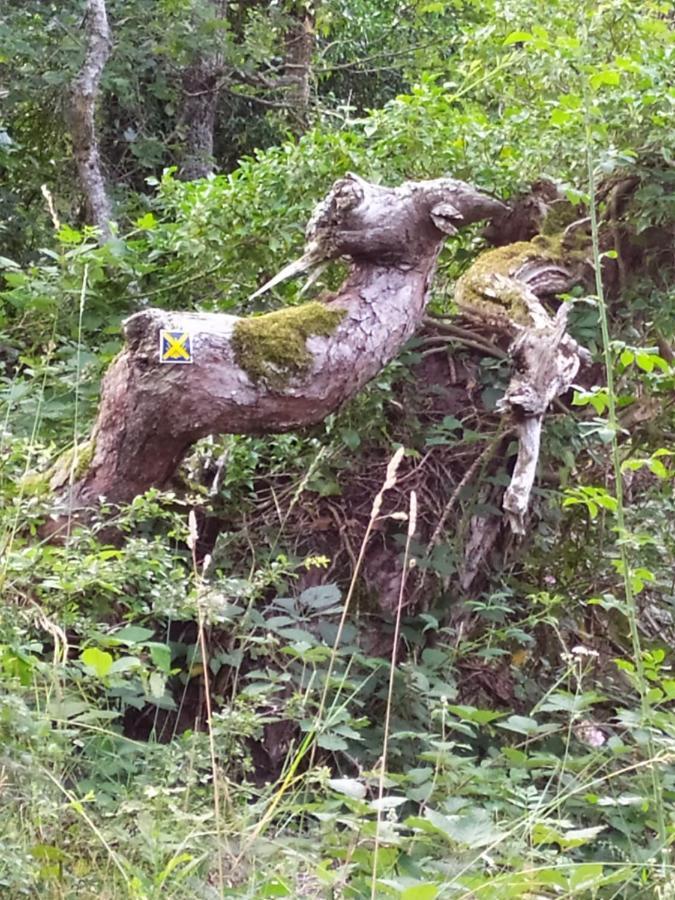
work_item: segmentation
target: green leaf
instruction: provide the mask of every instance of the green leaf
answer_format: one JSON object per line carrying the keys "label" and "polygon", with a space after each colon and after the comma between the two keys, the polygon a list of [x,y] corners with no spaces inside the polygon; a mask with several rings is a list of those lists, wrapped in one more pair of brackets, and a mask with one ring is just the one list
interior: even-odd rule
{"label": "green leaf", "polygon": [[171,665],[171,649],[168,645],[153,642],[147,645],[150,652],[151,659],[154,665],[164,673],[168,675]]}
{"label": "green leaf", "polygon": [[503,713],[493,711],[489,710],[479,709],[470,706],[458,705],[448,705],[448,711],[464,720],[476,723],[480,725],[489,723],[503,716]]}
{"label": "green leaf", "polygon": [[265,882],[258,888],[257,895],[262,898],[275,897],[288,897],[292,895],[291,887],[279,878],[274,877]]}
{"label": "green leaf", "polygon": [[639,368],[648,373],[652,371],[654,367],[654,359],[652,355],[644,352],[637,352],[635,360]]}
{"label": "green leaf", "polygon": [[162,880],[165,880],[176,868],[184,863],[191,862],[194,858],[191,853],[186,852],[178,854],[170,859],[169,861],[162,871],[160,876]]}
{"label": "green leaf", "polygon": [[148,212],[142,217],[136,220],[134,224],[137,229],[144,230],[152,230],[157,227],[157,220],[155,216],[152,212]]}
{"label": "green leaf", "polygon": [[65,223],[60,228],[57,235],[58,238],[62,243],[67,244],[76,245],[82,242],[83,238],[83,234],[79,231],[75,230]]}
{"label": "green leaf", "polygon": [[315,635],[311,632],[301,628],[291,627],[283,628],[275,629],[280,636],[292,642],[297,642],[311,646],[316,646],[317,642]]}
{"label": "green leaf", "polygon": [[427,882],[405,888],[399,895],[400,900],[436,900],[439,892],[439,887],[433,883]]}
{"label": "green leaf", "polygon": [[670,474],[668,470],[660,460],[652,458],[649,462],[649,468],[651,472],[655,475],[660,478],[666,479],[670,477]]}
{"label": "green leaf", "polygon": [[360,800],[365,798],[367,791],[366,786],[361,782],[355,779],[347,778],[329,779],[327,783],[331,789],[341,794]]}
{"label": "green leaf", "polygon": [[540,706],[541,711],[551,711],[549,712],[562,711],[572,713],[578,713],[600,702],[604,699],[602,695],[594,691],[585,692],[581,694],[574,694],[570,692],[559,691],[550,695],[548,699]]}
{"label": "green leaf", "polygon": [[533,39],[532,33],[525,31],[513,31],[503,40],[503,46],[507,46],[519,43],[525,43]]}
{"label": "green leaf", "polygon": [[62,701],[54,701],[47,704],[47,710],[50,718],[57,719],[66,719],[76,716],[89,709],[90,705],[87,701],[71,699],[65,699]]}
{"label": "green leaf", "polygon": [[551,124],[558,126],[566,124],[575,117],[575,113],[563,109],[558,107],[551,112],[550,120]]}
{"label": "green leaf", "polygon": [[618,508],[618,499],[609,494],[604,492],[599,492],[594,498],[599,506],[612,512],[616,512]]}
{"label": "green leaf", "polygon": [[463,428],[461,421],[455,417],[449,415],[444,417],[441,423],[442,427],[447,430],[455,430]]}
{"label": "green leaf", "polygon": [[154,637],[154,630],[139,626],[129,625],[115,632],[111,635],[114,639],[127,644],[131,644],[144,643],[150,638]]}
{"label": "green leaf", "polygon": [[298,599],[300,604],[308,609],[319,610],[338,604],[341,599],[341,592],[337,585],[332,584],[322,585],[306,589],[300,595]]}
{"label": "green leaf", "polygon": [[66,854],[59,848],[51,845],[43,844],[36,844],[28,850],[33,858],[41,860],[56,861],[61,861],[67,859]]}
{"label": "green leaf", "polygon": [[620,81],[620,72],[612,69],[606,69],[598,72],[591,76],[590,82],[592,87],[596,90],[604,85],[611,86],[619,85]]}
{"label": "green leaf", "polygon": [[540,727],[538,722],[533,718],[516,715],[513,715],[504,721],[497,723],[497,727],[503,728],[509,730],[525,735],[531,735],[537,733]]}
{"label": "green leaf", "polygon": [[345,445],[351,450],[355,450],[361,445],[361,438],[359,433],[353,429],[346,428],[341,430],[340,434]]}
{"label": "green leaf", "polygon": [[81,654],[80,658],[90,674],[94,674],[100,678],[104,678],[109,672],[113,664],[113,658],[111,654],[98,648],[93,647],[85,649]]}
{"label": "green leaf", "polygon": [[600,863],[583,863],[576,866],[571,870],[569,878],[570,888],[575,891],[583,889],[587,890],[602,879],[604,871],[604,866]]}
{"label": "green leaf", "polygon": [[317,738],[317,744],[324,749],[332,751],[343,751],[348,749],[348,744],[344,739],[334,734],[320,734]]}
{"label": "green leaf", "polygon": [[453,842],[474,849],[486,846],[500,840],[505,834],[495,828],[489,816],[484,810],[476,808],[469,813],[460,815],[446,816],[428,807],[425,811],[425,818],[440,832]]}
{"label": "green leaf", "polygon": [[109,669],[109,674],[119,674],[123,672],[134,670],[143,667],[141,662],[137,657],[125,656],[114,661]]}
{"label": "green leaf", "polygon": [[593,841],[601,832],[605,830],[605,826],[598,826],[581,829],[572,829],[562,832],[546,823],[536,823],[532,831],[532,840],[535,845],[551,843],[558,843],[562,849],[569,849],[581,846]]}

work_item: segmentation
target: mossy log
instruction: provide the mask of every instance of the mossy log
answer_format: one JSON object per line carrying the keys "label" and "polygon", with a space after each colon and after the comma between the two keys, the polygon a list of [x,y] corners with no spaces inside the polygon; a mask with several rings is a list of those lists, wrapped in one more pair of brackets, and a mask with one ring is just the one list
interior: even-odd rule
{"label": "mossy log", "polygon": [[[447,235],[463,225],[487,219],[503,209],[502,204],[462,182],[446,178],[385,188],[350,174],[337,181],[308,224],[306,253],[295,270],[315,266],[331,259],[347,258],[351,271],[334,297],[324,304],[315,302],[247,320],[227,315],[151,309],[134,314],[124,323],[125,348],[104,376],[100,408],[92,437],[93,455],[85,472],[77,474],[70,485],[57,491],[54,527],[98,503],[100,496],[114,504],[128,501],[151,487],[166,485],[189,446],[208,434],[280,432],[321,421],[353,395],[398,353],[422,319],[439,251]],[[190,362],[163,365],[160,348],[162,331],[190,336]]]}

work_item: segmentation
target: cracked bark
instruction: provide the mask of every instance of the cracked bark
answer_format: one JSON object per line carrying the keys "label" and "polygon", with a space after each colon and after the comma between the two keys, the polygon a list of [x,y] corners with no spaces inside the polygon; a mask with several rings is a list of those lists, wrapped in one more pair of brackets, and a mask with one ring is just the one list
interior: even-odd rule
{"label": "cracked bark", "polygon": [[[345,257],[352,263],[349,275],[328,306],[344,313],[332,335],[307,338],[308,366],[281,387],[253,380],[239,364],[233,338],[238,318],[227,315],[171,312],[152,309],[135,314],[123,325],[127,345],[104,377],[99,415],[92,435],[93,457],[86,472],[70,485],[51,482],[57,497],[57,515],[94,507],[101,495],[114,504],[127,501],[151,487],[166,485],[189,446],[206,434],[280,432],[321,421],[353,395],[385,366],[414,332],[422,319],[439,251],[447,234],[455,233],[456,227],[492,217],[503,205],[462,182],[449,179],[406,183],[395,189],[377,186],[350,174],[336,182],[326,199],[318,206],[308,226],[306,257],[316,262]],[[158,356],[159,331],[162,327],[192,334],[194,363],[184,365],[161,365]]]}
{"label": "cracked bark", "polygon": [[110,225],[112,210],[103,175],[95,120],[96,106],[100,90],[101,77],[110,53],[112,42],[107,16],[105,0],[87,0],[85,19],[86,49],[83,64],[71,85],[68,119],[80,184],[85,197],[87,221],[99,228],[100,239],[103,243],[111,237]]}

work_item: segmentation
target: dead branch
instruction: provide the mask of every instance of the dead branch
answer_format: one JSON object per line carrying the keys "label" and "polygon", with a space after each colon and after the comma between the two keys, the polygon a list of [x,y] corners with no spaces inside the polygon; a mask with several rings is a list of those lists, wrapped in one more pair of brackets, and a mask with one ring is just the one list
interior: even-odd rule
{"label": "dead branch", "polygon": [[570,387],[582,363],[590,363],[590,355],[565,332],[569,306],[563,303],[553,317],[540,300],[566,290],[581,279],[583,256],[567,255],[560,244],[550,240],[536,238],[530,242],[521,242],[482,254],[457,283],[455,298],[463,314],[490,332],[502,335],[508,331],[512,337],[510,349],[514,372],[504,398],[500,401],[499,408],[510,415],[515,424],[519,441],[519,452],[509,487],[502,502],[511,528],[516,534],[523,534],[538,462],[543,418],[550,404]]}

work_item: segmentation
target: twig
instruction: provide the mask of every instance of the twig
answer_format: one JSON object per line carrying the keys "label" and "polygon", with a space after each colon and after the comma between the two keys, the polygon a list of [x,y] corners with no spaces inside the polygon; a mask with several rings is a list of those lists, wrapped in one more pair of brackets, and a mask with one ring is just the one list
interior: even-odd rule
{"label": "twig", "polygon": [[474,332],[451,323],[445,320],[445,317],[440,317],[424,316],[423,323],[428,326],[433,327],[452,335],[466,342],[470,342],[472,346],[480,345],[477,347],[498,358],[504,359],[508,359],[508,354],[490,341],[479,336],[476,336]]}
{"label": "twig", "polygon": [[428,557],[439,539],[446,520],[453,508],[463,488],[468,484],[480,465],[491,457],[501,439],[513,431],[512,426],[503,430],[499,429],[492,440],[473,462],[457,485],[446,504],[426,549],[426,557]]}

